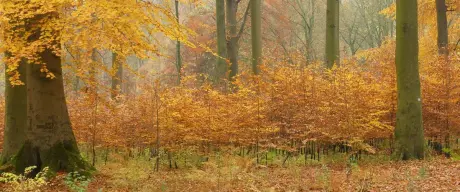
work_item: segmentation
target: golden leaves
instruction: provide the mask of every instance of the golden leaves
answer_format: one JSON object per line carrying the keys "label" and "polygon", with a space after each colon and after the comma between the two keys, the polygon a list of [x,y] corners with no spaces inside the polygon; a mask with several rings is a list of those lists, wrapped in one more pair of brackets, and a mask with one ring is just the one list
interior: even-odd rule
{"label": "golden leaves", "polygon": [[[167,6],[146,1],[124,0],[94,0],[84,1],[62,0],[33,0],[29,1],[15,0],[4,0],[0,6],[1,15],[0,20],[3,29],[1,50],[10,52],[10,57],[6,60],[10,74],[11,83],[20,84],[19,76],[16,71],[23,58],[25,63],[47,65],[40,61],[40,55],[45,49],[49,49],[58,56],[62,56],[60,45],[57,41],[73,48],[68,50],[70,54],[76,55],[89,50],[108,50],[115,52],[123,58],[134,55],[141,59],[152,59],[160,55],[160,39],[167,37],[173,40],[178,40],[191,47],[196,45],[188,40],[189,36],[194,36],[194,32],[179,24]],[[92,58],[74,58],[74,63],[80,63],[79,68],[101,67],[93,62],[80,62],[84,60],[88,61]],[[41,71],[49,78],[55,77],[43,66]],[[29,23],[38,23],[33,26]]]}

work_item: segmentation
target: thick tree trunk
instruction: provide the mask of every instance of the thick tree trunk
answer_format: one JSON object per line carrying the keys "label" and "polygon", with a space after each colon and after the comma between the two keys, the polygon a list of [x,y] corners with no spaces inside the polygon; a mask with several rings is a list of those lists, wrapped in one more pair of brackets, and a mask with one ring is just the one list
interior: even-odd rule
{"label": "thick tree trunk", "polygon": [[236,0],[227,0],[226,3],[226,19],[227,25],[229,28],[229,32],[227,44],[227,52],[228,60],[229,58],[231,64],[230,67],[229,80],[234,80],[234,78],[238,73],[238,43],[237,24],[237,7],[238,5]]}
{"label": "thick tree trunk", "polygon": [[[0,164],[8,162],[20,149],[24,142],[25,138],[25,133],[27,126],[27,85],[12,86],[10,83],[8,74],[5,74],[5,120],[4,139],[2,155],[0,160]],[[18,67],[18,71],[20,75],[20,80],[25,83],[27,82],[25,77],[26,75],[26,62],[21,62]],[[5,56],[8,57],[8,53],[5,53]]]}
{"label": "thick tree trunk", "polygon": [[221,58],[217,58],[217,64],[216,69],[217,75],[217,79],[225,78],[225,74],[226,74],[228,69],[226,59],[227,55],[226,38],[225,14],[225,1],[223,0],[216,0],[216,10],[217,32],[217,53]]}
{"label": "thick tree trunk", "polygon": [[49,167],[53,170],[75,171],[86,168],[86,164],[81,158],[72,129],[68,113],[64,92],[61,64],[60,58],[47,49],[41,55],[43,62],[46,63],[48,69],[55,75],[55,79],[47,79],[40,71],[40,66],[32,64],[28,66],[27,74],[28,84],[28,121],[29,123],[24,144],[16,159],[16,170],[19,171],[28,166],[35,165],[40,169],[45,167]]}
{"label": "thick tree trunk", "polygon": [[447,9],[446,5],[445,0],[436,0],[437,20],[437,27],[438,35],[437,40],[438,50],[438,54],[448,56],[449,53],[448,48],[448,34],[447,15]]}
{"label": "thick tree trunk", "polygon": [[112,77],[112,82],[111,87],[112,85],[112,91],[111,95],[112,99],[115,99],[121,92],[123,77],[123,65],[117,53],[113,52],[112,55],[112,69],[117,72],[116,73],[115,76]]}
{"label": "thick tree trunk", "polygon": [[417,0],[397,0],[397,24],[396,26],[397,30],[396,39],[397,37],[396,56],[397,84],[398,96],[398,104],[396,126],[395,130],[396,148],[396,157],[403,160],[414,159],[424,159],[424,135],[422,119],[422,108],[420,84],[418,61],[418,51],[419,53],[418,36],[417,5]]}
{"label": "thick tree trunk", "polygon": [[253,72],[256,76],[260,73],[259,66],[261,63],[262,51],[262,47],[261,43],[262,39],[261,28],[261,0],[251,0],[251,30],[252,52],[252,64]]}
{"label": "thick tree trunk", "polygon": [[326,20],[327,25],[326,30],[326,67],[330,69],[332,68],[334,64],[338,65],[340,64],[339,31],[339,0],[327,0],[327,11],[326,16],[327,22]]}
{"label": "thick tree trunk", "polygon": [[[53,171],[63,170],[64,171],[76,171],[85,170],[89,168],[86,162],[81,158],[71,126],[65,99],[61,63],[61,59],[51,50],[47,48],[39,53],[38,60],[45,64],[48,70],[54,74],[54,79],[47,78],[45,74],[41,72],[41,65],[33,64],[26,65],[27,95],[27,127],[22,134],[20,142],[15,144],[17,149],[9,150],[16,152],[13,158],[5,163],[13,166],[16,172],[23,172],[26,167],[33,166],[37,166],[36,172],[48,166]],[[41,33],[40,25],[57,15],[53,13],[47,13],[51,15],[39,15],[24,22],[26,23],[25,30],[33,34],[26,39],[29,44],[40,39]],[[17,134],[22,133],[7,134],[5,139],[9,140]],[[59,47],[59,41],[54,41],[50,47]],[[20,98],[13,98],[15,100]]]}

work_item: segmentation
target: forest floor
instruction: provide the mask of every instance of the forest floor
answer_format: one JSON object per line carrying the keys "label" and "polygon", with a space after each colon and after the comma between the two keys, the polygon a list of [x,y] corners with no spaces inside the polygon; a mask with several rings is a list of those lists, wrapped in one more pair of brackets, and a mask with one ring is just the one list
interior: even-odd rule
{"label": "forest floor", "polygon": [[[214,191],[218,192],[235,191],[273,192],[280,191],[371,191],[460,191],[460,162],[444,158],[438,157],[423,161],[396,162],[388,161],[367,161],[348,165],[342,161],[316,162],[311,161],[305,167],[300,161],[292,160],[284,167],[274,164],[267,166],[253,164],[254,160],[237,156],[229,156],[203,163],[202,166],[176,169],[169,169],[167,165],[157,173],[152,170],[152,161],[142,160],[129,160],[113,162],[98,166],[98,170],[88,187],[88,191],[94,191],[98,192],[111,191],[178,192],[184,191],[191,192],[203,192]],[[47,185],[46,191],[68,191],[68,186],[59,177]]]}

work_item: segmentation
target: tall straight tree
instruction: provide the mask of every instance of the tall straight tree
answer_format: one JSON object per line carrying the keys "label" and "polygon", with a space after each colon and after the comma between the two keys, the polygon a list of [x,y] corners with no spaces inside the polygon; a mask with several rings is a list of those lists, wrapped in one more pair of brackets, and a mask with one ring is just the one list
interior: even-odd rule
{"label": "tall straight tree", "polygon": [[230,61],[230,67],[229,80],[233,80],[234,78],[238,73],[238,47],[237,26],[237,14],[238,4],[237,0],[226,0],[226,19],[227,25],[229,29],[228,33],[227,51],[227,55]]}
{"label": "tall straight tree", "polygon": [[238,6],[241,1],[239,0],[226,0],[226,20],[228,29],[227,42],[227,55],[229,62],[230,60],[229,80],[234,80],[234,78],[238,73],[238,56],[239,48],[238,43],[243,33],[251,5],[251,0],[250,0],[247,8],[244,14],[241,25],[239,31],[237,28],[238,21],[237,20],[237,16]]}
{"label": "tall straight tree", "polygon": [[[182,65],[181,50],[180,52],[181,44],[180,42],[177,38],[176,45],[176,65],[178,76],[178,81],[180,84],[181,78]],[[179,22],[179,1],[177,0],[175,0],[175,6],[176,20],[178,24]]]}
{"label": "tall straight tree", "polygon": [[[14,86],[10,84],[9,78],[9,74],[7,72],[5,75],[5,126],[4,133],[5,137],[4,141],[3,146],[2,156],[0,160],[0,164],[8,162],[13,156],[17,154],[18,150],[22,147],[25,139],[25,133],[27,126],[27,84],[25,85]],[[25,76],[26,76],[26,63],[22,61],[18,68],[18,72],[20,75],[20,79],[22,82],[26,82]],[[9,53],[4,53],[7,58],[9,57]]]}
{"label": "tall straight tree", "polygon": [[[447,13],[447,8],[445,0],[436,0],[437,22],[437,30],[438,34],[437,38],[438,54],[443,56],[446,61],[448,62],[449,51],[448,46],[448,34]],[[449,148],[450,146],[449,120],[448,117],[446,121],[445,134],[445,147]],[[448,110],[449,107],[447,103],[445,107]],[[448,85],[449,81],[449,80],[445,81]],[[449,77],[446,78],[449,79]]]}
{"label": "tall straight tree", "polygon": [[120,93],[122,89],[121,89],[123,78],[123,64],[117,53],[113,52],[112,55],[112,69],[116,72],[114,76],[112,78],[112,82],[111,87],[112,85],[112,91],[111,95],[112,99],[115,99]]}
{"label": "tall straight tree", "polygon": [[216,67],[217,71],[217,75],[218,79],[224,77],[228,69],[226,61],[227,54],[226,43],[226,36],[225,15],[225,0],[216,0],[216,12],[217,34],[217,53],[220,57],[221,58],[217,58],[217,63]]}
{"label": "tall straight tree", "polygon": [[253,73],[257,75],[260,73],[259,66],[261,62],[262,52],[262,47],[261,40],[262,42],[261,25],[261,0],[251,0],[251,30],[252,52],[252,63]]}
{"label": "tall straight tree", "polygon": [[327,0],[326,21],[326,67],[330,69],[331,68],[332,68],[334,64],[339,65],[340,63],[340,59],[339,36],[339,4],[340,4],[339,0]]}
{"label": "tall straight tree", "polygon": [[437,20],[437,24],[438,38],[437,36],[438,53],[441,55],[448,56],[449,53],[448,48],[448,35],[447,14],[447,9],[445,0],[436,0]]}
{"label": "tall straight tree", "polygon": [[398,98],[397,107],[397,116],[395,132],[396,146],[396,157],[403,160],[414,159],[424,159],[424,133],[422,119],[422,110],[421,93],[419,73],[418,60],[419,47],[418,40],[417,0],[397,0],[396,9],[396,45],[396,61],[397,83]]}
{"label": "tall straight tree", "polygon": [[[12,32],[6,34],[6,38],[12,38],[18,41],[12,41],[28,46],[45,42],[49,44],[42,49],[38,49],[36,53],[30,53],[35,58],[27,60],[26,70],[27,96],[27,129],[18,132],[10,131],[5,136],[6,141],[15,138],[22,138],[14,145],[7,145],[5,150],[15,153],[3,164],[10,165],[6,167],[13,167],[16,172],[23,172],[26,167],[33,166],[37,166],[36,171],[48,167],[54,171],[62,170],[71,172],[83,170],[88,168],[87,163],[81,158],[72,129],[65,98],[61,63],[61,59],[52,48],[60,47],[59,36],[59,31],[41,27],[56,19],[59,14],[55,12],[49,12],[33,16],[24,17],[23,12],[32,13],[42,5],[34,5],[33,2],[27,1],[30,6],[22,6],[20,10],[18,4],[23,4],[24,2],[17,1],[3,2],[8,4],[7,17],[14,27]],[[43,64],[47,70],[54,75],[44,74]],[[22,97],[14,98],[13,102]],[[14,34],[24,34],[19,37]]]}

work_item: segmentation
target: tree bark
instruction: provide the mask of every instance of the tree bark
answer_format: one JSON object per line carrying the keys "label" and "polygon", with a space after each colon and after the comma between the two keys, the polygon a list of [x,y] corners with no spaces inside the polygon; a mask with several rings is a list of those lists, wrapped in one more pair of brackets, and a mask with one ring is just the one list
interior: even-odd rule
{"label": "tree bark", "polygon": [[[47,67],[48,70],[54,74],[54,79],[47,78],[45,73],[41,72],[42,65],[31,63],[26,66],[27,94],[27,127],[23,133],[14,133],[5,135],[7,141],[20,134],[22,134],[20,142],[15,144],[16,149],[6,150],[15,152],[12,158],[5,163],[13,166],[16,172],[23,172],[26,167],[33,166],[37,167],[32,173],[36,173],[45,167],[49,167],[53,171],[66,171],[71,172],[92,169],[88,165],[81,157],[77,145],[75,137],[72,130],[65,98],[61,64],[61,58],[55,54],[53,50],[46,48],[38,53],[38,60]],[[25,20],[24,31],[29,32],[31,35],[27,37],[27,43],[33,43],[41,38],[42,29],[41,25],[57,17],[58,13],[45,13]],[[60,47],[58,32],[56,32],[49,47]],[[12,98],[15,100],[20,98]]]}
{"label": "tree bark", "polygon": [[234,78],[238,73],[238,47],[237,40],[238,42],[237,25],[237,11],[238,5],[236,0],[226,0],[226,19],[227,25],[229,28],[229,32],[227,44],[227,54],[228,58],[230,61],[230,67],[229,80],[234,80]]}
{"label": "tree bark", "polygon": [[227,56],[226,37],[225,15],[225,1],[223,0],[216,0],[216,10],[217,32],[217,54],[222,58],[217,58],[217,63],[216,67],[217,75],[217,79],[225,78],[225,74],[226,74],[228,69],[226,60]]}
{"label": "tree bark", "polygon": [[261,63],[262,51],[261,40],[262,42],[261,25],[261,0],[252,0],[251,3],[251,30],[252,52],[252,63],[253,73],[257,76],[260,72],[259,66]]}
{"label": "tree bark", "polygon": [[335,65],[333,64],[340,65],[339,38],[339,0],[327,0],[326,21],[327,25],[326,30],[326,66],[329,70],[330,69]]}
{"label": "tree bark", "polygon": [[395,130],[396,148],[396,157],[403,160],[414,159],[424,159],[424,133],[422,119],[422,108],[420,84],[418,61],[418,51],[419,53],[418,36],[417,5],[417,0],[397,0],[397,8],[396,12],[397,16],[396,33],[397,42],[396,49],[396,65],[397,79],[398,101],[396,126]]}
{"label": "tree bark", "polygon": [[[2,155],[0,159],[0,164],[3,164],[9,161],[19,150],[23,144],[25,139],[25,133],[27,126],[27,85],[11,86],[9,79],[9,74],[5,74],[5,120],[4,139]],[[26,77],[26,62],[21,62],[18,67],[18,71],[20,75],[20,80],[25,83],[27,82]],[[5,56],[8,57],[10,53],[5,53]]]}
{"label": "tree bark", "polygon": [[123,77],[123,64],[118,56],[118,54],[114,52],[112,54],[112,69],[116,71],[115,77],[114,75],[112,78],[112,82],[111,87],[112,85],[112,91],[111,95],[112,99],[115,99],[121,92]]}
{"label": "tree bark", "polygon": [[[177,40],[176,43],[176,65],[178,76],[178,83],[180,84],[182,74],[182,63],[181,54],[180,47],[181,49],[181,44],[179,40]],[[176,20],[178,24],[179,22],[179,1],[177,0],[175,0],[175,4]]]}
{"label": "tree bark", "polygon": [[441,55],[448,56],[449,53],[448,48],[448,34],[447,13],[447,9],[446,5],[445,0],[436,0],[437,20],[437,24],[438,38],[437,36],[438,53]]}

